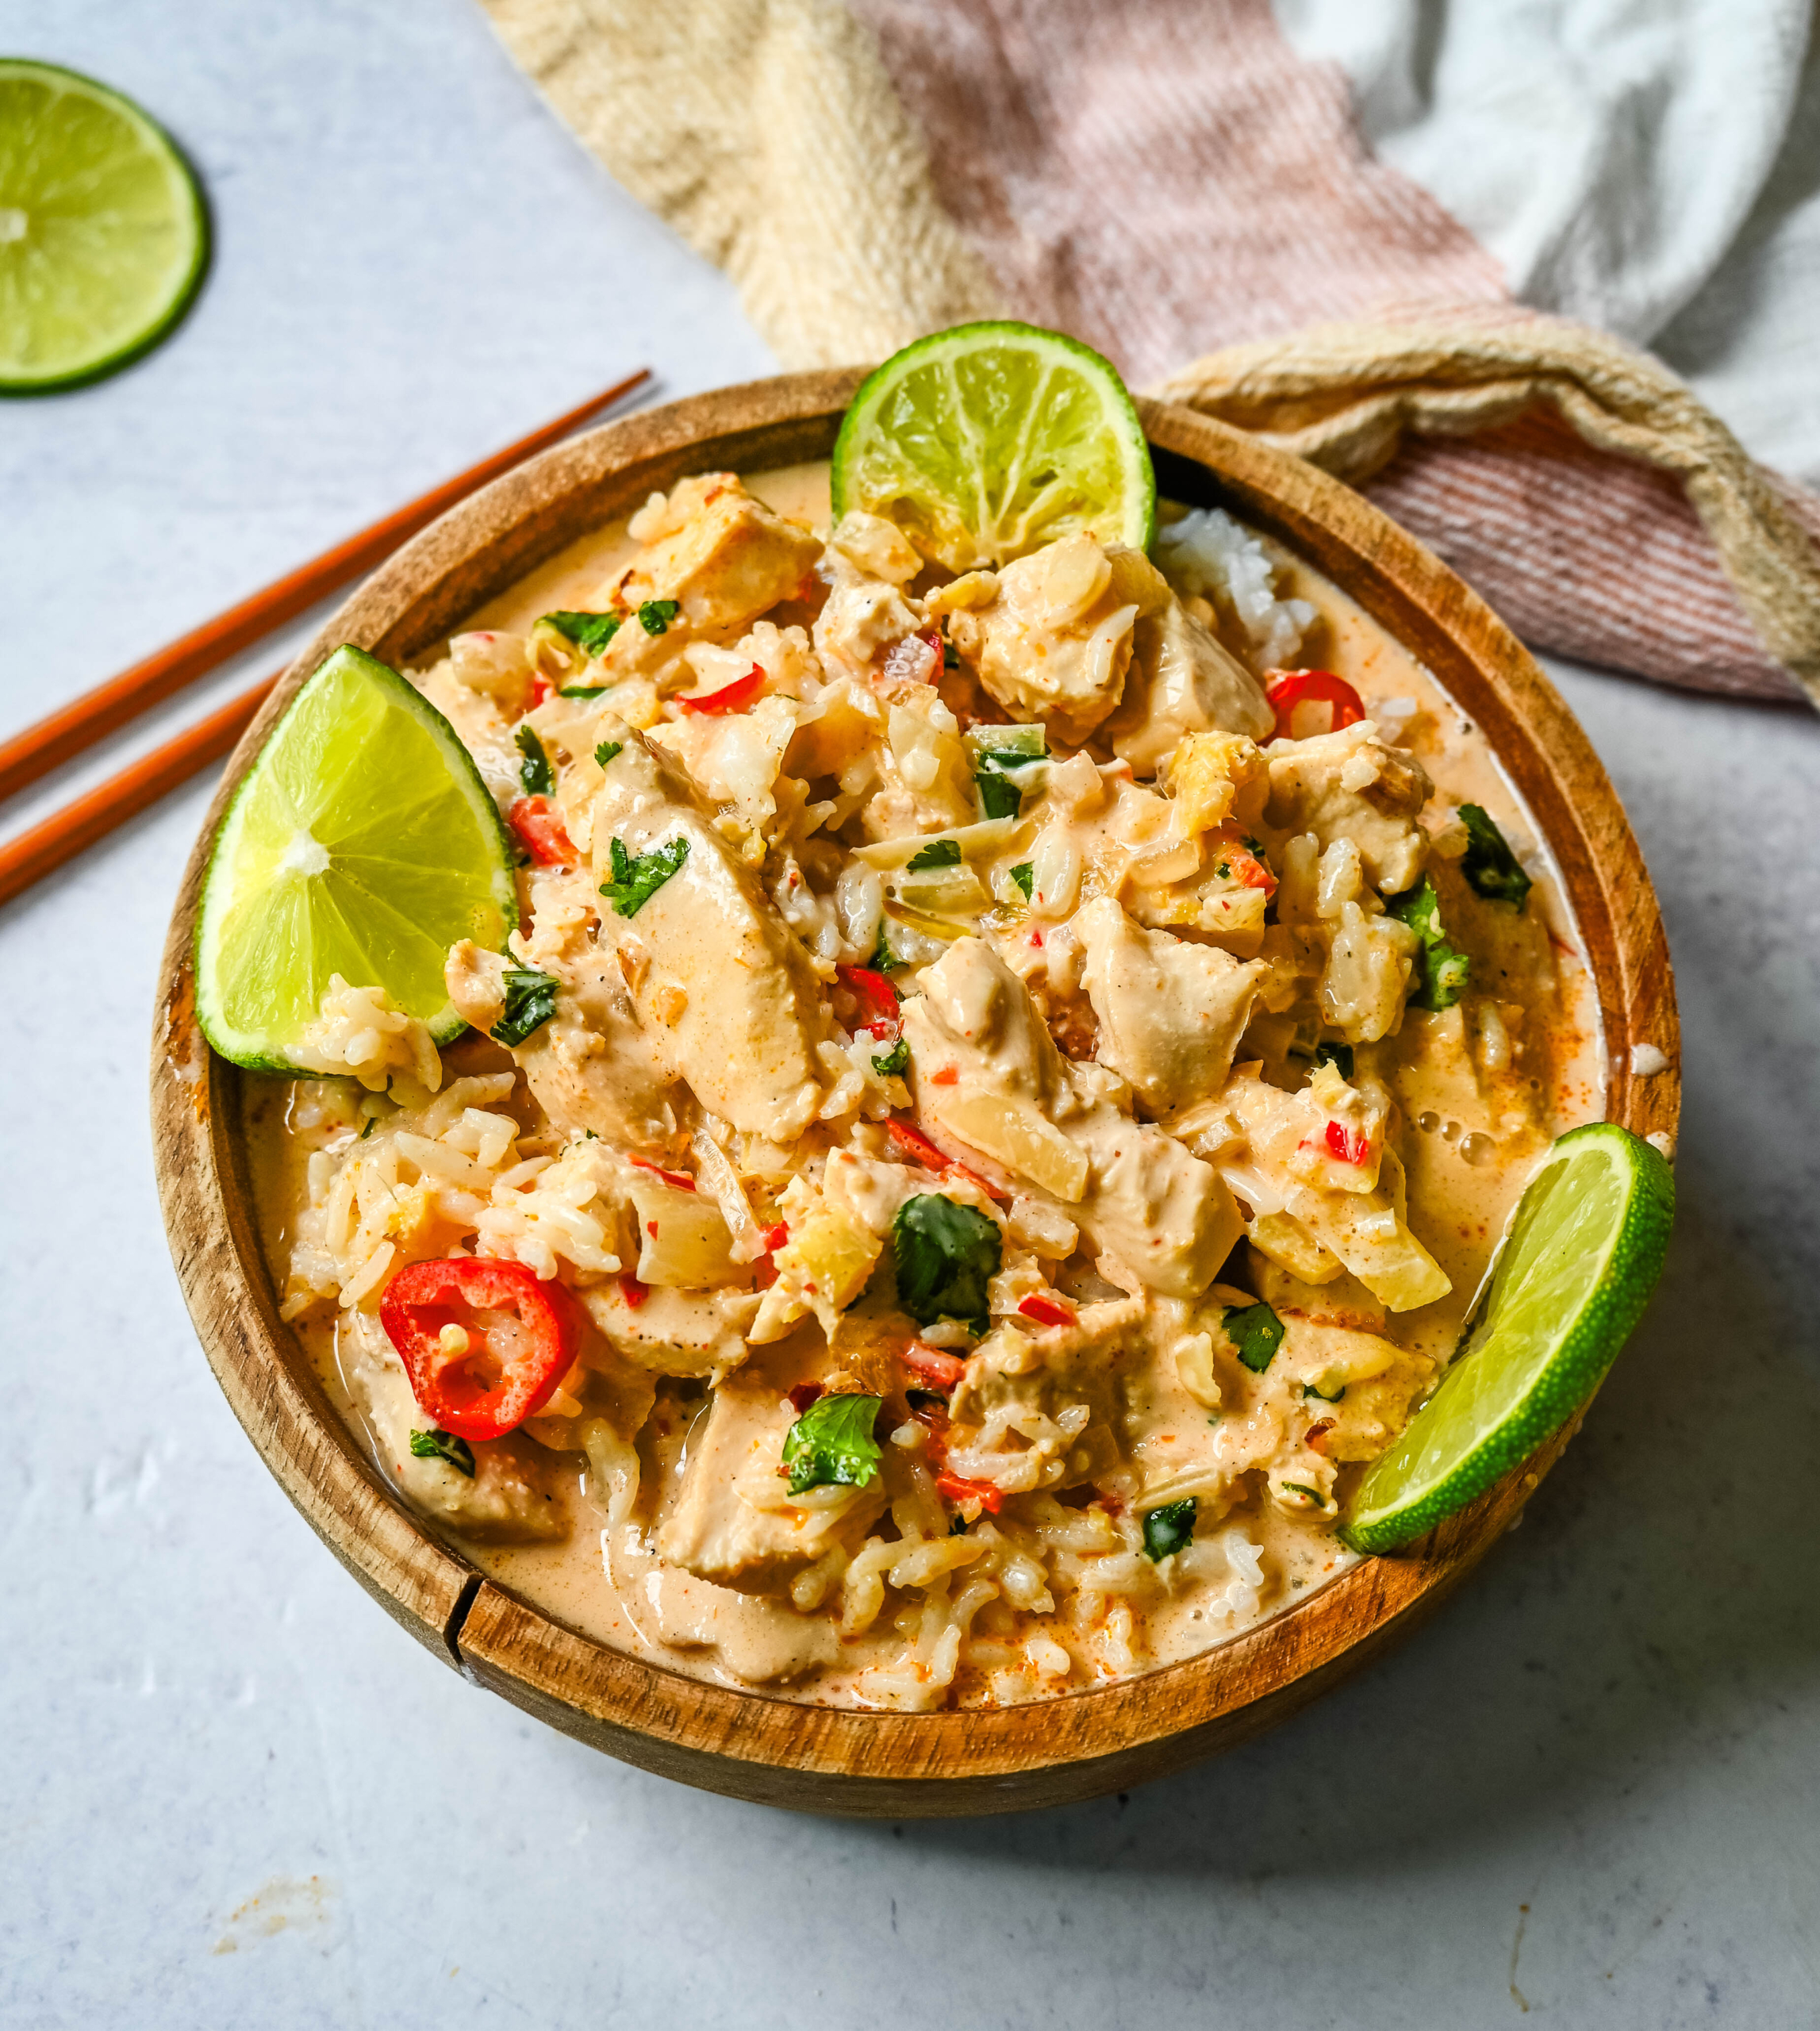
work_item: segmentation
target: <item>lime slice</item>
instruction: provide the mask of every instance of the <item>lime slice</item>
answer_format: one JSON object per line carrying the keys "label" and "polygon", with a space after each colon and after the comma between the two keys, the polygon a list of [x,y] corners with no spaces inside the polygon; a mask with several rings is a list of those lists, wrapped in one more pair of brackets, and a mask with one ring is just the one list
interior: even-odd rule
{"label": "lime slice", "polygon": [[443,968],[447,947],[462,938],[497,950],[517,919],[513,853],[493,801],[453,728],[407,681],[365,651],[344,645],[301,689],[244,777],[221,824],[205,880],[196,935],[196,1005],[205,1036],[221,1056],[257,1070],[295,1069],[293,1054],[334,973],[353,985],[382,986],[397,1008],[427,1022],[439,1043],[463,1027],[447,996]]}
{"label": "lime slice", "polygon": [[859,509],[893,519],[923,553],[955,572],[1008,562],[1076,531],[1144,550],[1154,534],[1155,481],[1143,430],[1129,394],[1111,363],[1082,344],[1052,332],[1008,321],[965,324],[923,339],[895,355],[862,383],[844,418],[832,457],[832,502],[835,516]]}
{"label": "lime slice", "polygon": [[1479,1495],[1554,1433],[1589,1397],[1640,1318],[1663,1268],[1673,1216],[1674,1181],[1669,1165],[1651,1145],[1614,1123],[1592,1123],[1563,1135],[1526,1187],[1494,1273],[1488,1303],[1468,1345],[1396,1443],[1368,1468],[1350,1500],[1340,1534],[1358,1551],[1384,1551],[1425,1531]]}
{"label": "lime slice", "polygon": [[194,178],[168,134],[132,102],[92,79],[50,64],[0,58],[0,393],[18,395],[66,387],[114,370],[146,350],[175,324],[194,295],[206,260],[209,236],[204,204]]}

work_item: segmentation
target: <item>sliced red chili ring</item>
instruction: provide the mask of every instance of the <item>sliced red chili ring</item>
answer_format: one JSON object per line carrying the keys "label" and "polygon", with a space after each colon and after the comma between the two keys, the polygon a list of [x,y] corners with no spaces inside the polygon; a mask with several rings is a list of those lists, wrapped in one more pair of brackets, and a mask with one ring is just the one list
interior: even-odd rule
{"label": "sliced red chili ring", "polygon": [[679,698],[677,701],[685,711],[699,714],[715,714],[740,710],[758,697],[767,674],[761,665],[754,663],[747,674],[713,692]]}
{"label": "sliced red chili ring", "polygon": [[640,1156],[630,1155],[627,1161],[634,1166],[644,1169],[659,1177],[667,1184],[675,1188],[693,1192],[697,1190],[697,1181],[689,1174],[669,1169]]}
{"label": "sliced red chili ring", "polygon": [[573,865],[579,860],[578,851],[568,836],[552,800],[545,796],[522,797],[513,802],[507,812],[507,822],[533,861],[541,866]]}
{"label": "sliced red chili ring", "polygon": [[1058,1300],[1040,1294],[1032,1294],[1019,1302],[1018,1308],[1020,1314],[1040,1324],[1049,1326],[1068,1326],[1076,1323],[1076,1315],[1073,1309]]}
{"label": "sliced red chili ring", "polygon": [[895,1029],[900,1019],[900,1002],[896,989],[885,974],[872,968],[842,965],[836,967],[837,978],[858,1004],[859,1019],[865,1023],[885,1023]]}
{"label": "sliced red chili ring", "polygon": [[1364,720],[1367,712],[1360,695],[1352,685],[1331,672],[1314,670],[1271,672],[1266,681],[1266,696],[1276,714],[1275,737],[1281,739],[1301,738],[1292,731],[1297,706],[1323,703],[1330,708],[1330,730],[1336,731]]}
{"label": "sliced red chili ring", "polygon": [[542,1408],[575,1360],[586,1328],[586,1314],[571,1292],[518,1262],[482,1257],[440,1259],[410,1264],[390,1279],[381,1302],[381,1323],[405,1366],[416,1401],[439,1428],[472,1442],[499,1438]]}

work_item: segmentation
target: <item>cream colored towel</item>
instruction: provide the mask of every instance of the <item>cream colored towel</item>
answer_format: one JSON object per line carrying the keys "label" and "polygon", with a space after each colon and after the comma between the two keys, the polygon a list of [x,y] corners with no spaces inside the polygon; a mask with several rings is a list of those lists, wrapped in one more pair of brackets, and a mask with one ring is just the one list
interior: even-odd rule
{"label": "cream colored towel", "polygon": [[1510,301],[1491,258],[1430,198],[1364,150],[1338,71],[1298,60],[1278,36],[1265,0],[1222,0],[1191,11],[1166,0],[482,0],[510,50],[614,176],[736,280],[750,315],[786,367],[872,361],[930,328],[1006,311],[1078,332],[1139,378],[1215,344],[1157,390],[1270,436],[1365,489],[1464,572],[1533,645],[1686,687],[1820,700],[1820,502],[1755,467],[1720,422],[1657,362],[1584,328],[1532,316]]}

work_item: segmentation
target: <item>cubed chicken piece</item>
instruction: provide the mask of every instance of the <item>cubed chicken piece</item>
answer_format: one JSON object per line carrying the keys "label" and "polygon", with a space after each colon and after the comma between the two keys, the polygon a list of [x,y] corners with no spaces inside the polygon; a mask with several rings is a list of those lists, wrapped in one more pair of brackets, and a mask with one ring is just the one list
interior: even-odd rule
{"label": "cubed chicken piece", "polygon": [[1255,741],[1246,735],[1216,731],[1195,733],[1183,739],[1171,753],[1160,777],[1171,799],[1173,828],[1178,836],[1188,839],[1231,824],[1250,831],[1261,825],[1269,790],[1269,765]]}
{"label": "cubed chicken piece", "polygon": [[[746,491],[735,475],[722,472],[684,479],[666,497],[655,497],[632,522],[633,533],[647,545],[616,589],[620,605],[629,612],[652,600],[674,600],[693,632],[712,637],[737,635],[770,609],[801,593],[822,551],[811,532],[786,520]],[[639,632],[636,622],[628,622],[620,635]]]}
{"label": "cubed chicken piece", "polygon": [[638,1292],[636,1303],[629,1300],[624,1280],[616,1279],[585,1288],[578,1293],[592,1319],[616,1355],[654,1373],[693,1379],[719,1380],[739,1366],[749,1355],[747,1338],[760,1302],[758,1293],[732,1290],[693,1291],[655,1287]]}
{"label": "cubed chicken piece", "polygon": [[904,589],[922,566],[916,551],[891,522],[857,510],[845,516],[834,531],[819,572],[831,589],[813,627],[813,643],[827,668],[859,674],[868,670],[884,651],[927,624],[924,616]]}
{"label": "cubed chicken piece", "polygon": [[1246,1026],[1263,964],[1242,963],[1217,947],[1193,944],[1163,931],[1141,930],[1111,896],[1101,896],[1077,912],[1070,927],[1087,950],[1081,977],[1099,1023],[1098,1062],[1123,1075],[1158,1119],[1173,1118],[1217,1093],[1230,1073],[1234,1050]]}
{"label": "cubed chicken piece", "polygon": [[1141,552],[1115,545],[1105,548],[1085,534],[1065,537],[998,571],[994,596],[987,605],[954,610],[950,622],[950,637],[989,694],[1020,720],[1041,716],[1055,739],[1070,747],[1082,743],[1119,705],[1133,652],[1134,628],[1142,616],[1161,612],[1172,600],[1165,582]]}
{"label": "cubed chicken piece", "polygon": [[690,1434],[686,1469],[674,1506],[658,1530],[656,1545],[664,1560],[701,1578],[752,1593],[775,1591],[838,1543],[850,1542],[881,1511],[885,1499],[881,1477],[831,1503],[793,1504],[781,1465],[782,1444],[798,1413],[767,1375],[736,1378],[716,1390],[708,1417]]}
{"label": "cubed chicken piece", "polygon": [[1105,1092],[1110,1076],[1063,1062],[1027,989],[992,948],[977,938],[962,939],[922,975],[923,994],[903,1010],[919,1111],[962,1142],[978,1149],[1030,1184],[1081,1229],[1097,1250],[1118,1257],[1146,1286],[1177,1296],[1193,1296],[1204,1289],[1238,1238],[1242,1226],[1231,1194],[1211,1168],[1158,1130],[1132,1120]]}
{"label": "cubed chicken piece", "polygon": [[[558,981],[555,1014],[511,1050],[536,1099],[554,1127],[569,1133],[591,1132],[620,1147],[662,1151],[678,1141],[680,1131],[671,1098],[673,1082],[639,1020],[615,957],[585,935],[550,935],[552,919],[539,914],[536,944],[528,963]],[[511,957],[481,950],[464,939],[450,948],[444,977],[454,1007],[477,1030],[489,1035],[504,1015],[506,970],[518,963]],[[579,880],[539,877],[548,889],[586,887]]]}
{"label": "cubed chicken piece", "polygon": [[[607,894],[600,919],[600,943],[613,952],[639,1019],[672,1074],[685,1081],[704,1107],[739,1129],[781,1143],[793,1141],[816,1115],[827,1096],[816,1046],[830,1036],[824,989],[807,955],[749,868],[728,843],[687,779],[636,733],[620,726],[620,751],[604,770],[595,766],[588,820],[594,880]],[[612,850],[616,842],[632,873],[629,885],[616,881]]]}
{"label": "cubed chicken piece", "polygon": [[1419,881],[1426,862],[1429,840],[1415,820],[1434,785],[1415,757],[1384,743],[1371,720],[1300,742],[1273,743],[1269,752],[1270,793],[1265,816],[1269,825],[1283,832],[1314,835],[1323,849],[1343,838],[1357,846],[1365,877],[1384,895],[1400,894]]}
{"label": "cubed chicken piece", "polygon": [[1100,729],[1100,737],[1142,777],[1154,776],[1186,735],[1216,730],[1263,740],[1274,728],[1274,713],[1256,678],[1173,595],[1161,611],[1144,614],[1135,624],[1132,656],[1121,703]]}

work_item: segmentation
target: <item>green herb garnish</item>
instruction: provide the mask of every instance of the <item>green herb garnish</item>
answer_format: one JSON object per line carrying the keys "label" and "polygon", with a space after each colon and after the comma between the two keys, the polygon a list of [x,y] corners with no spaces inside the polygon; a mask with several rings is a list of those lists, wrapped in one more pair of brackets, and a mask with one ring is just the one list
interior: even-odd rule
{"label": "green herb garnish", "polygon": [[616,741],[606,741],[597,744],[594,751],[594,757],[598,765],[604,768],[623,751],[624,743]]}
{"label": "green herb garnish", "polygon": [[645,601],[637,609],[638,620],[647,635],[654,637],[663,635],[670,624],[676,620],[680,611],[679,602],[670,599]]}
{"label": "green herb garnish", "polygon": [[1323,1042],[1317,1045],[1313,1054],[1313,1064],[1317,1067],[1325,1064],[1331,1064],[1336,1068],[1342,1079],[1350,1084],[1353,1079],[1355,1062],[1353,1046],[1342,1042]]}
{"label": "green herb garnish", "polygon": [[470,1479],[474,1478],[476,1469],[473,1453],[467,1440],[439,1429],[427,1430],[413,1429],[409,1435],[409,1449],[413,1457],[440,1460]]}
{"label": "green herb garnish", "polygon": [[875,948],[867,963],[870,969],[888,973],[900,968],[904,963],[892,951],[888,941],[886,921],[881,918]]}
{"label": "green herb garnish", "polygon": [[1031,899],[1033,889],[1034,866],[1032,862],[1026,862],[1012,866],[1009,871],[1010,877],[1021,890],[1027,901]]}
{"label": "green herb garnish", "polygon": [[509,967],[504,974],[505,1006],[503,1016],[489,1032],[494,1040],[508,1046],[518,1046],[554,1015],[559,982],[552,977],[535,969]]}
{"label": "green herb garnish", "polygon": [[1302,1394],[1304,1399],[1313,1398],[1330,1403],[1338,1403],[1345,1396],[1346,1385],[1342,1384],[1338,1390],[1331,1395],[1327,1394],[1311,1384],[1303,1385]]}
{"label": "green herb garnish", "polygon": [[977,1334],[984,1334],[990,1321],[987,1284],[1002,1267],[1002,1239],[997,1224],[977,1209],[939,1195],[922,1195],[908,1200],[899,1209],[893,1224],[898,1297],[905,1311],[922,1325],[946,1316],[965,1321]]}
{"label": "green herb garnish", "polygon": [[1154,1563],[1181,1551],[1192,1541],[1197,1515],[1197,1499],[1192,1496],[1148,1511],[1142,1517],[1144,1554]]}
{"label": "green herb garnish", "polygon": [[1454,1006],[1468,982],[1469,968],[1468,956],[1449,943],[1440,920],[1438,897],[1431,879],[1426,877],[1418,886],[1386,901],[1386,912],[1415,931],[1422,942],[1411,977],[1409,1005],[1424,1011],[1439,1012]]}
{"label": "green herb garnish", "polygon": [[882,1455],[873,1431],[882,1402],[877,1396],[847,1394],[821,1396],[808,1407],[786,1434],[782,1448],[782,1463],[789,1475],[789,1491],[793,1495],[824,1485],[864,1487],[877,1476]]}
{"label": "green herb garnish", "polygon": [[536,732],[527,725],[520,725],[515,732],[514,743],[523,758],[520,770],[520,781],[527,795],[552,795],[555,787],[554,771]]}
{"label": "green herb garnish", "polygon": [[874,1070],[882,1077],[901,1076],[908,1069],[910,1062],[910,1054],[907,1039],[900,1037],[888,1052],[872,1057],[871,1062]]}
{"label": "green herb garnish", "polygon": [[979,805],[984,820],[993,820],[1018,816],[1021,810],[1022,793],[1019,786],[989,763],[983,762],[974,778]]}
{"label": "green herb garnish", "polygon": [[968,739],[974,757],[976,790],[983,816],[989,820],[1016,816],[1020,811],[1022,791],[1010,772],[1046,756],[1046,735],[1041,726],[1018,725],[975,728]]}
{"label": "green herb garnish", "polygon": [[561,687],[559,695],[565,698],[584,701],[591,701],[601,697],[610,686],[578,685]]}
{"label": "green herb garnish", "polygon": [[923,870],[958,866],[962,859],[958,841],[952,839],[939,839],[919,850],[907,863],[906,872],[916,872]]}
{"label": "green herb garnish", "polygon": [[1468,802],[1459,806],[1459,816],[1467,828],[1469,845],[1460,863],[1461,874],[1470,887],[1482,897],[1521,912],[1533,884],[1495,821],[1484,808]]}
{"label": "green herb garnish", "polygon": [[1222,1311],[1222,1325],[1242,1364],[1254,1373],[1263,1373],[1282,1343],[1286,1328],[1269,1304],[1261,1302],[1246,1307],[1227,1307]]}
{"label": "green herb garnish", "polygon": [[624,616],[614,612],[599,613],[559,609],[542,616],[539,624],[548,624],[592,658],[603,651],[622,625]]}
{"label": "green herb garnish", "polygon": [[601,885],[599,892],[623,918],[631,919],[682,866],[689,852],[688,839],[678,836],[647,854],[630,856],[621,840],[616,837],[609,843],[612,879]]}

